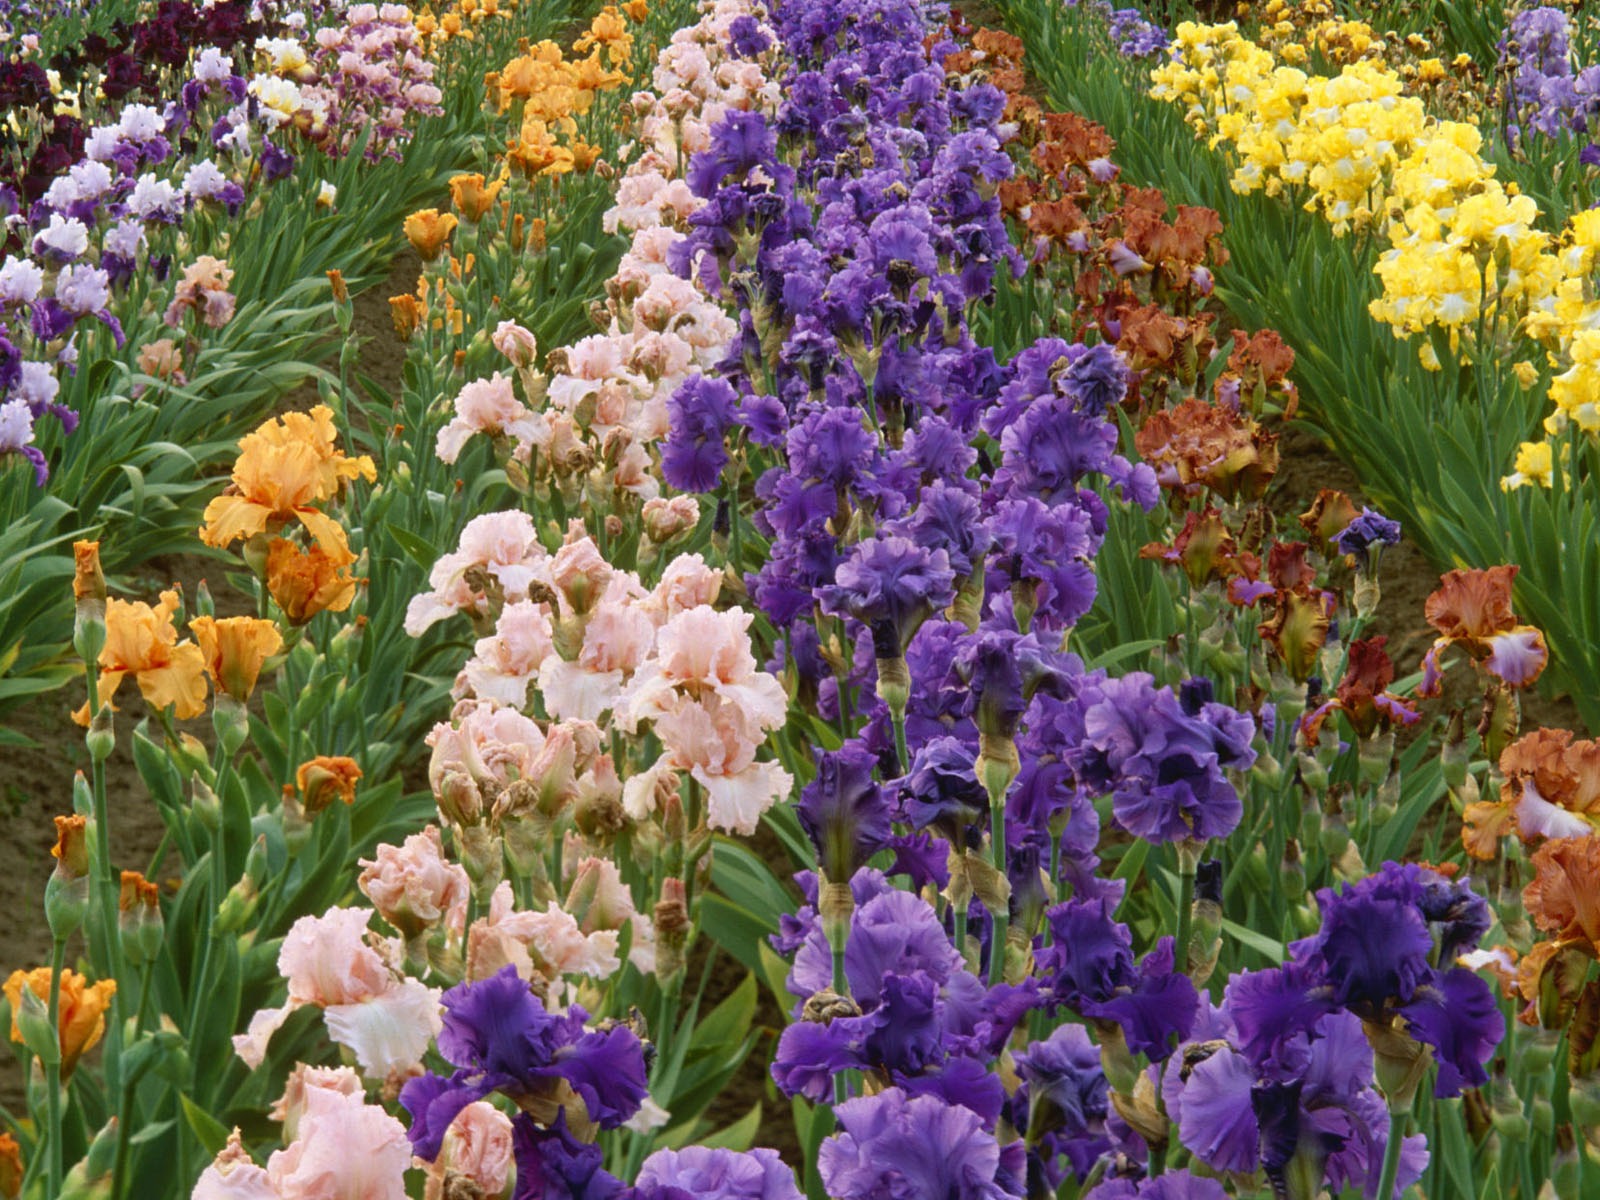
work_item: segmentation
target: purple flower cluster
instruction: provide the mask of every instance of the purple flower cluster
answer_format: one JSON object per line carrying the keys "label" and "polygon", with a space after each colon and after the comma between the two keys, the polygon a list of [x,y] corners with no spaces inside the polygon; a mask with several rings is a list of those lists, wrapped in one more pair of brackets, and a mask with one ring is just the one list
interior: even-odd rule
{"label": "purple flower cluster", "polygon": [[410,9],[400,4],[355,3],[346,8],[337,21],[316,31],[310,64],[316,71],[316,82],[305,89],[305,103],[325,115],[325,132],[319,140],[329,152],[341,156],[361,144],[369,160],[387,155],[399,159],[415,117],[442,113],[442,91],[433,83],[434,65],[423,56]]}
{"label": "purple flower cluster", "polygon": [[1575,71],[1571,53],[1571,27],[1568,15],[1559,9],[1546,6],[1516,12],[1499,46],[1501,71],[1511,77],[1505,91],[1507,138],[1514,146],[1526,128],[1551,139],[1565,133],[1587,134],[1594,116],[1600,111],[1600,64]]}
{"label": "purple flower cluster", "polygon": [[1181,699],[1169,689],[1156,686],[1151,675],[1135,673],[1088,683],[1080,692],[1081,727],[1071,753],[1080,781],[1097,792],[1112,794],[1115,820],[1134,835],[1152,842],[1225,838],[1237,827],[1244,806],[1224,771],[1248,769],[1255,761],[1253,719],[1211,699],[1209,680],[1194,680]]}
{"label": "purple flower cluster", "polygon": [[[788,1026],[782,1033],[770,1073],[783,1092],[819,1101],[831,1095],[834,1076],[847,1070],[876,1070],[912,1095],[938,1095],[974,1110],[992,1127],[1006,1099],[999,1080],[986,1069],[1024,1015],[1037,1003],[1034,985],[987,987],[966,969],[933,909],[919,896],[893,887],[883,874],[869,869],[859,872],[851,882],[855,903],[844,962],[845,977],[856,1014],[827,1015],[832,1019],[804,1019]],[[797,997],[812,997],[827,990],[832,982],[832,954],[815,907],[808,906],[773,940],[780,950],[796,955],[786,987]],[[815,878],[805,877],[801,886],[815,889]]]}

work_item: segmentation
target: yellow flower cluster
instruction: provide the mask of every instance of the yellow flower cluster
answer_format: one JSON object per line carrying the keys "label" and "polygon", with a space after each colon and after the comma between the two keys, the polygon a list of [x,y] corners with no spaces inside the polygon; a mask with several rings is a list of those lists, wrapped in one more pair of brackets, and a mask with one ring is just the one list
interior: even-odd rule
{"label": "yellow flower cluster", "polygon": [[[1545,433],[1558,438],[1572,428],[1591,439],[1600,438],[1600,300],[1593,277],[1600,260],[1600,210],[1576,211],[1561,238],[1557,258],[1560,274],[1550,293],[1526,321],[1527,331],[1547,347],[1550,365],[1558,371],[1549,385],[1548,396],[1555,408],[1544,421]],[[1568,459],[1567,447],[1561,446],[1559,456],[1548,441],[1523,443],[1511,473],[1500,481],[1507,490],[1530,485],[1549,487],[1556,463]]]}
{"label": "yellow flower cluster", "polygon": [[[1368,307],[1398,338],[1442,329],[1453,352],[1484,363],[1511,357],[1516,337],[1535,337],[1558,372],[1548,390],[1554,410],[1544,425],[1553,436],[1570,428],[1600,438],[1600,298],[1592,278],[1600,251],[1600,212],[1579,212],[1558,243],[1541,226],[1542,214],[1533,199],[1502,183],[1482,155],[1483,135],[1474,123],[1434,118],[1418,96],[1406,94],[1405,75],[1425,81],[1446,74],[1436,58],[1420,62],[1402,75],[1380,59],[1384,42],[1353,26],[1358,23],[1325,21],[1291,43],[1290,8],[1280,0],[1265,7],[1272,24],[1262,40],[1272,42],[1285,63],[1305,61],[1307,48],[1345,65],[1333,76],[1308,75],[1294,65],[1282,65],[1272,51],[1239,34],[1237,24],[1180,24],[1169,61],[1152,72],[1152,97],[1184,105],[1186,119],[1214,148],[1226,144],[1235,160],[1232,186],[1240,193],[1290,194],[1309,211],[1321,212],[1337,234],[1370,229],[1387,237],[1389,247],[1373,268],[1383,287]],[[1548,486],[1560,458],[1549,442],[1524,442],[1502,487]],[[1526,389],[1537,383],[1537,371],[1527,362],[1518,362],[1517,379]],[[1419,356],[1426,367],[1440,367],[1433,340],[1419,344]],[[1420,38],[1407,39],[1405,49],[1418,55],[1432,48]],[[1310,0],[1298,10],[1317,17],[1321,0]]]}
{"label": "yellow flower cluster", "polygon": [[[484,77],[489,103],[509,120],[512,133],[493,179],[478,173],[457,175],[450,180],[452,212],[429,208],[412,213],[404,222],[405,235],[427,265],[415,292],[390,297],[391,313],[397,333],[407,342],[420,330],[446,331],[457,340],[465,336],[472,317],[459,301],[477,262],[477,254],[502,246],[515,258],[527,248],[538,254],[545,246],[546,218],[530,215],[561,208],[545,190],[559,187],[563,176],[591,171],[599,161],[603,149],[584,138],[615,129],[616,107],[600,104],[600,97],[619,92],[630,80],[636,39],[628,24],[643,22],[649,12],[645,0],[627,0],[622,5],[605,4],[573,44],[572,57],[553,41],[523,43],[519,54]],[[474,3],[483,12],[492,0],[460,0],[464,10]],[[503,12],[508,0],[498,0]]]}
{"label": "yellow flower cluster", "polygon": [[[1189,122],[1209,134],[1212,146],[1228,142],[1237,161],[1232,184],[1237,192],[1295,193],[1308,211],[1321,212],[1338,235],[1370,228],[1386,234],[1391,244],[1376,267],[1384,292],[1371,306],[1372,315],[1404,337],[1438,326],[1448,331],[1454,349],[1486,319],[1485,342],[1511,334],[1553,291],[1561,274],[1547,235],[1536,228],[1537,205],[1494,180],[1494,168],[1480,156],[1481,136],[1473,125],[1432,119],[1420,99],[1406,94],[1402,76],[1379,61],[1359,57],[1331,76],[1307,75],[1295,67],[1278,66],[1272,54],[1239,34],[1235,25],[1200,26],[1180,24],[1172,60],[1153,72],[1153,96],[1185,103]],[[1425,365],[1438,366],[1430,343],[1420,349]],[[1482,355],[1493,352],[1493,344],[1473,348]]]}
{"label": "yellow flower cluster", "polygon": [[1369,57],[1381,57],[1387,45],[1366,21],[1339,18],[1332,4],[1325,0],[1303,0],[1295,5],[1283,0],[1269,0],[1257,14],[1261,24],[1259,41],[1286,63],[1305,65],[1313,55],[1332,63],[1343,64]]}

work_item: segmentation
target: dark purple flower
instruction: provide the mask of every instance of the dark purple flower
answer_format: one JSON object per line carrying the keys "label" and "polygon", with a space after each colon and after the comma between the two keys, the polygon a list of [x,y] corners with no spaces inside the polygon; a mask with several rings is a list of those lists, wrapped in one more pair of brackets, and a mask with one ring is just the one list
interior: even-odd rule
{"label": "dark purple flower", "polygon": [[1140,965],[1135,963],[1130,929],[1113,918],[1110,900],[1070,900],[1046,910],[1050,942],[1036,956],[1055,1000],[1087,1017],[1115,1022],[1122,1028],[1129,1049],[1157,1061],[1171,1052],[1174,1039],[1187,1038],[1199,1008],[1198,996],[1187,976],[1173,972],[1171,938],[1163,938]]}
{"label": "dark purple flower", "polygon": [[1223,770],[1248,768],[1254,761],[1254,722],[1247,716],[1215,702],[1202,704],[1197,713],[1189,714],[1169,689],[1156,687],[1151,675],[1139,672],[1103,680],[1083,693],[1082,741],[1073,753],[1080,778],[1088,786],[1112,792],[1115,818],[1131,833],[1151,841],[1222,838],[1233,832],[1242,814],[1242,802]]}
{"label": "dark purple flower", "polygon": [[468,1104],[498,1090],[515,1099],[549,1097],[562,1079],[584,1100],[588,1117],[604,1128],[616,1127],[637,1111],[647,1093],[642,1045],[625,1025],[592,1031],[585,1028],[586,1012],[574,1004],[564,1016],[548,1012],[511,965],[486,980],[459,984],[443,994],[443,1027],[436,1041],[441,1055],[459,1069],[449,1079],[427,1074],[408,1081],[400,1094],[403,1106],[414,1116],[410,1134],[417,1155],[430,1160],[437,1156],[444,1134],[456,1114]]}
{"label": "dark purple flower", "polygon": [[772,45],[771,39],[752,15],[742,15],[729,24],[727,36],[729,48],[735,56],[742,58],[756,58]]}
{"label": "dark purple flower", "polygon": [[662,448],[662,473],[668,483],[682,491],[703,493],[714,490],[729,459],[724,443],[725,434],[735,421],[738,398],[732,387],[723,380],[695,374],[681,384],[668,402],[669,434]]}
{"label": "dark purple flower", "polygon": [[736,183],[743,183],[752,169],[762,167],[774,175],[777,170],[775,137],[760,113],[731,110],[713,127],[710,147],[695,154],[690,161],[686,179],[695,195],[707,199],[731,176]]}
{"label": "dark purple flower", "polygon": [[1505,1034],[1504,1022],[1490,986],[1474,972],[1463,967],[1452,967],[1417,988],[1411,1001],[1398,1009],[1405,1018],[1408,1034],[1432,1048],[1439,1067],[1434,1090],[1438,1098],[1458,1095],[1464,1088],[1482,1086],[1488,1079],[1486,1065]]}
{"label": "dark purple flower", "polygon": [[952,602],[954,576],[944,550],[927,550],[905,537],[882,535],[858,544],[836,572],[837,584],[818,589],[823,611],[859,620],[872,631],[875,653],[879,659],[901,659],[907,642],[925,620]]}
{"label": "dark purple flower", "polygon": [[1109,1111],[1109,1085],[1101,1065],[1100,1053],[1081,1026],[1070,1024],[1059,1026],[1047,1039],[1032,1043],[1026,1051],[1016,1056],[1016,1067],[1024,1087],[1018,1091],[1018,1112],[1028,1114],[1017,1126],[1033,1136],[1064,1129],[1072,1137],[1090,1137],[1097,1122],[1103,1121]]}
{"label": "dark purple flower", "polygon": [[1384,547],[1397,545],[1401,539],[1401,525],[1370,508],[1365,509],[1342,531],[1333,540],[1340,553],[1354,556],[1360,565],[1365,566],[1372,561],[1374,555]]}
{"label": "dark purple flower", "polygon": [[975,754],[970,746],[955,737],[940,737],[925,743],[914,755],[911,768],[901,784],[906,819],[918,830],[932,828],[953,843],[965,843],[968,830],[986,814],[989,806],[987,793],[975,774]]}
{"label": "dark purple flower", "polygon": [[551,1128],[540,1128],[527,1114],[519,1114],[513,1121],[513,1148],[516,1165],[516,1186],[512,1200],[616,1200],[625,1186],[603,1168],[604,1154],[598,1145],[579,1141],[568,1130],[563,1111]]}
{"label": "dark purple flower", "polygon": [[1361,1015],[1374,1015],[1393,1002],[1409,1003],[1419,985],[1431,978],[1434,943],[1411,880],[1387,863],[1382,871],[1338,892],[1323,888],[1316,894],[1323,925],[1316,935],[1293,944],[1295,958],[1311,965],[1330,986],[1335,1003],[1355,1009]]}
{"label": "dark purple flower", "polygon": [[838,751],[816,751],[816,777],[803,788],[795,813],[816,850],[820,869],[829,880],[845,882],[879,850],[885,847],[891,831],[890,801],[873,777],[878,758],[857,739],[844,743]]}
{"label": "dark purple flower", "polygon": [[1237,1027],[1239,1048],[1256,1064],[1295,1058],[1321,1018],[1338,1008],[1330,989],[1302,965],[1292,961],[1282,967],[1234,975],[1225,992],[1228,1012]]}

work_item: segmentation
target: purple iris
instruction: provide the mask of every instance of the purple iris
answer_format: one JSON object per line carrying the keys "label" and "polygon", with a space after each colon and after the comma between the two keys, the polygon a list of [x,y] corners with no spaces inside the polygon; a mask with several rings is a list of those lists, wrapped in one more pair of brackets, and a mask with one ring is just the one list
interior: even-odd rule
{"label": "purple iris", "polygon": [[[1348,1009],[1365,1020],[1385,1026],[1401,1015],[1412,1038],[1432,1047],[1439,1065],[1434,1094],[1444,1097],[1487,1081],[1486,1065],[1505,1028],[1489,986],[1476,974],[1458,967],[1435,967],[1474,946],[1488,926],[1486,904],[1462,884],[1453,884],[1416,865],[1385,862],[1378,872],[1338,892],[1323,888],[1316,894],[1323,925],[1317,934],[1290,945],[1296,963],[1303,964],[1293,984],[1317,1002]],[[1296,1004],[1289,986],[1279,1006]]]}
{"label": "purple iris", "polygon": [[918,830],[932,828],[951,842],[966,843],[970,829],[985,816],[989,806],[988,795],[975,773],[975,752],[971,746],[957,738],[945,736],[928,741],[915,753],[911,767],[901,784],[906,819]]}
{"label": "purple iris", "polygon": [[836,751],[816,751],[816,777],[803,788],[795,813],[817,852],[820,869],[829,880],[847,881],[879,850],[885,847],[891,831],[891,806],[888,797],[873,777],[878,758],[858,740],[851,740]]}
{"label": "purple iris", "polygon": [[498,1090],[515,1100],[551,1096],[563,1079],[583,1100],[589,1118],[604,1128],[614,1128],[636,1113],[647,1093],[643,1048],[635,1034],[623,1025],[589,1031],[585,1026],[587,1012],[574,1004],[565,1015],[550,1013],[510,965],[485,980],[460,984],[443,993],[443,1028],[437,1038],[438,1051],[458,1069],[449,1077],[428,1074],[408,1080],[401,1092],[401,1103],[413,1117],[409,1135],[418,1157],[435,1159],[451,1121],[465,1106]]}
{"label": "purple iris", "polygon": [[725,433],[734,423],[738,398],[732,387],[723,380],[696,374],[680,385],[668,402],[669,433],[662,450],[662,473],[668,483],[681,491],[702,493],[714,490],[729,459],[724,442]]}
{"label": "purple iris", "polygon": [[1131,930],[1113,918],[1110,900],[1070,900],[1046,910],[1050,941],[1036,956],[1054,999],[1084,1016],[1120,1025],[1129,1049],[1157,1061],[1170,1054],[1176,1042],[1188,1036],[1200,1005],[1194,986],[1186,976],[1173,970],[1172,938],[1162,938],[1139,964],[1133,956]]}
{"label": "purple iris", "polygon": [[763,1148],[743,1152],[700,1146],[689,1146],[680,1150],[660,1149],[644,1160],[637,1178],[637,1184],[642,1190],[674,1186],[701,1200],[802,1200],[792,1169],[783,1163],[775,1151]]}
{"label": "purple iris", "polygon": [[907,642],[925,620],[954,600],[954,575],[944,550],[929,550],[904,537],[882,535],[858,544],[837,570],[835,585],[818,589],[823,611],[840,616],[849,616],[865,624],[872,632],[875,652],[880,659],[902,658]]}
{"label": "purple iris", "polygon": [[1096,1160],[1112,1147],[1104,1126],[1110,1113],[1109,1085],[1101,1065],[1100,1053],[1081,1026],[1068,1024],[1058,1027],[1048,1038],[1032,1043],[1026,1051],[1015,1056],[1016,1068],[1022,1082],[1012,1103],[1012,1125],[1024,1132],[1030,1144],[1041,1148],[1038,1166],[1055,1191],[1065,1177],[1059,1164],[1061,1159],[1080,1181],[1087,1176]]}
{"label": "purple iris", "polygon": [[1195,712],[1187,711],[1170,689],[1157,687],[1149,674],[1133,673],[1119,678],[1108,678],[1083,689],[1081,741],[1073,756],[1082,783],[1113,795],[1113,813],[1121,825],[1134,835],[1157,842],[1228,837],[1242,817],[1242,803],[1224,771],[1247,769],[1254,761],[1252,718],[1214,701],[1201,704]]}
{"label": "purple iris", "polygon": [[1374,549],[1397,545],[1401,538],[1401,527],[1399,522],[1387,518],[1372,508],[1366,508],[1333,540],[1340,553],[1354,556],[1364,561]]}
{"label": "purple iris", "polygon": [[1002,1200],[1023,1195],[1024,1146],[1017,1140],[1001,1146],[973,1111],[928,1094],[909,1098],[901,1088],[889,1088],[874,1095],[848,1101],[833,1110],[840,1131],[822,1142],[817,1166],[827,1194],[835,1200],[877,1200],[885,1195],[918,1200]]}

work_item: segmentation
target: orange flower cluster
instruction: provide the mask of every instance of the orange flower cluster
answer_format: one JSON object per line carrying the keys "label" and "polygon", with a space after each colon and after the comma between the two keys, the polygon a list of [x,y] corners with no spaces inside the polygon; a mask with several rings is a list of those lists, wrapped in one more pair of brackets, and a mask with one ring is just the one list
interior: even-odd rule
{"label": "orange flower cluster", "polygon": [[[293,624],[302,624],[321,610],[344,611],[353,600],[355,581],[346,570],[355,560],[343,528],[320,507],[338,499],[351,480],[377,478],[370,456],[348,457],[337,448],[332,410],[319,405],[309,413],[291,413],[269,420],[242,439],[230,486],[207,505],[200,536],[208,545],[225,547],[243,538],[261,560],[270,593]],[[296,529],[306,535],[306,546],[285,535]]]}
{"label": "orange flower cluster", "polygon": [[[77,971],[65,970],[60,977],[58,1031],[60,1042],[62,1081],[68,1079],[82,1055],[98,1043],[105,1030],[105,1013],[116,990],[115,980],[102,980],[90,985]],[[11,1040],[19,1044],[24,1041],[18,1022],[23,988],[30,990],[40,1001],[47,1002],[52,978],[50,967],[39,967],[27,971],[15,970],[4,984],[3,990],[12,1011]]]}
{"label": "orange flower cluster", "polygon": [[461,173],[450,180],[451,212],[429,207],[411,214],[404,223],[405,236],[425,263],[443,263],[420,278],[415,292],[390,297],[391,315],[396,333],[407,342],[421,329],[445,330],[459,339],[471,320],[459,303],[460,284],[470,277],[476,264],[475,252],[453,253],[451,243],[470,236],[469,246],[483,247],[482,237],[497,235],[514,255],[545,247],[545,217],[530,214],[560,209],[555,196],[537,196],[534,185],[557,186],[562,176],[590,172],[600,160],[601,148],[584,136],[584,127],[608,128],[613,118],[596,103],[602,95],[619,91],[629,82],[636,41],[628,22],[641,22],[648,13],[644,0],[631,0],[623,5],[606,4],[573,45],[573,58],[549,39],[529,46],[484,79],[490,104],[514,123],[497,173],[491,179],[480,173]]}
{"label": "orange flower cluster", "polygon": [[[1023,42],[1004,32],[982,29],[972,32],[970,46],[944,58],[946,73],[982,76],[1006,94],[1006,119],[1018,125],[1018,135],[1010,144],[1019,163],[1016,174],[997,188],[1004,212],[1025,228],[1032,241],[1032,262],[1037,275],[1069,280],[1074,303],[1066,336],[1081,342],[1090,332],[1116,346],[1135,371],[1131,394],[1151,406],[1197,394],[1218,347],[1211,314],[1202,310],[1214,287],[1213,270],[1227,262],[1219,214],[1204,207],[1178,206],[1173,213],[1160,189],[1123,186],[1111,156],[1116,144],[1104,128],[1077,114],[1047,111],[1025,91]],[[1213,383],[1218,401],[1235,408],[1243,403],[1257,416],[1274,408],[1290,416],[1296,404],[1296,391],[1286,378],[1295,356],[1269,330],[1246,338],[1236,333],[1226,368]]]}
{"label": "orange flower cluster", "polygon": [[[188,623],[197,641],[179,640],[175,618],[182,604],[176,588],[162,592],[157,605],[114,598],[107,600],[105,615],[106,641],[98,657],[98,698],[115,709],[113,698],[125,677],[132,675],[146,702],[156,709],[171,708],[178,719],[190,719],[204,713],[207,676],[218,690],[242,702],[248,699],[266,662],[282,648],[282,638],[272,621],[249,617],[218,619],[202,616]],[[73,714],[75,722],[87,727],[92,716],[86,703]]]}
{"label": "orange flower cluster", "polygon": [[476,26],[491,20],[510,18],[516,12],[516,0],[455,0],[455,2],[442,4],[438,12],[426,6],[415,16],[414,25],[418,34],[424,41],[424,51],[432,58],[440,46],[454,39],[470,41],[476,38]]}

